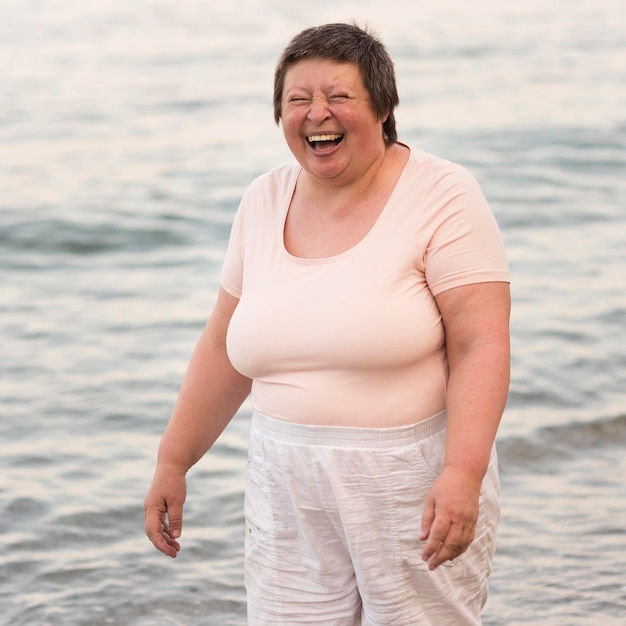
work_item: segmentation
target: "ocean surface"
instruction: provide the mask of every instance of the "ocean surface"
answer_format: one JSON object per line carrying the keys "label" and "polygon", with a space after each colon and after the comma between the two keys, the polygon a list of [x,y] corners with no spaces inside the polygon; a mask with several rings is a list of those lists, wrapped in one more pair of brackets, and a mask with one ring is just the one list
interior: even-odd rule
{"label": "ocean surface", "polygon": [[182,552],[174,562],[156,552],[143,534],[142,500],[151,479],[159,437],[168,419],[190,353],[215,300],[230,223],[242,192],[256,175],[291,158],[271,114],[273,65],[285,44],[300,28],[329,21],[357,21],[375,28],[396,61],[401,104],[397,114],[400,140],[466,165],[480,181],[501,226],[509,254],[513,284],[511,391],[498,439],[501,462],[503,515],[484,623],[488,626],[622,626],[626,625],[626,14],[622,0],[505,0],[375,1],[199,0],[0,0],[0,541],[0,625],[244,626],[242,503],[249,407],[245,405],[211,452],[190,472]]}

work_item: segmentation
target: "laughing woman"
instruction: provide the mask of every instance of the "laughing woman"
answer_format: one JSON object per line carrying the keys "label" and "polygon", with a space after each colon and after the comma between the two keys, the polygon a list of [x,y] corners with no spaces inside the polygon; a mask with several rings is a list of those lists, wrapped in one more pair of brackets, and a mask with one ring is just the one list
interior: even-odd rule
{"label": "laughing woman", "polygon": [[259,177],[246,191],[234,220],[217,303],[196,347],[160,447],[154,478],[145,502],[145,531],[157,549],[174,558],[178,552],[187,472],[210,448],[250,392],[253,405],[245,506],[246,526],[245,575],[249,625],[299,624],[464,626],[480,624],[499,516],[497,464],[494,442],[507,395],[509,380],[509,275],[500,232],[478,184],[464,168],[398,142],[393,111],[398,102],[393,63],[377,37],[351,24],[331,24],[304,30],[290,42],[276,66],[273,110],[296,161]]}

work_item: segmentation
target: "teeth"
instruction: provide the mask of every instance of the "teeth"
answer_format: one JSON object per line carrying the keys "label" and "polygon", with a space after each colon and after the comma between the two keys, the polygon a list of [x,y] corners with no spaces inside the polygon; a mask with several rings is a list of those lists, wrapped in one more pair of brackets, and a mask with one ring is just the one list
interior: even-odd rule
{"label": "teeth", "polygon": [[324,135],[313,135],[308,137],[307,140],[311,143],[315,142],[330,141],[334,141],[341,138],[342,134],[328,134]]}

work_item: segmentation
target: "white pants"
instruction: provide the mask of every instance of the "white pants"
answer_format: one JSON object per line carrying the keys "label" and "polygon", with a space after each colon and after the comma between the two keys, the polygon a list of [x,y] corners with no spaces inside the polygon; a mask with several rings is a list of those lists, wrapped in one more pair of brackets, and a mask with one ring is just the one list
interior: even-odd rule
{"label": "white pants", "polygon": [[481,624],[480,613],[488,595],[487,580],[495,547],[496,526],[499,519],[497,461],[494,449],[480,497],[480,511],[475,539],[464,554],[430,572],[421,558],[420,526],[425,496],[442,467],[445,441],[446,412],[409,427],[382,429],[305,426],[277,420],[255,413],[252,420],[245,508],[246,522],[245,580],[248,597],[248,625],[253,626],[301,625],[324,624],[328,626],[467,626]]}

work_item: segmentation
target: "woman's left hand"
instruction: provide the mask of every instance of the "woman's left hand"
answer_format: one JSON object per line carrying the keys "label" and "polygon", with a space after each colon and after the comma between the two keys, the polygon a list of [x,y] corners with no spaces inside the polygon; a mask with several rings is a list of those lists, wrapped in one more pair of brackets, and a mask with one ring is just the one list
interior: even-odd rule
{"label": "woman's left hand", "polygon": [[427,495],[422,519],[420,539],[426,542],[421,556],[432,570],[464,553],[474,538],[479,511],[479,500],[482,481],[489,464],[494,440],[506,400],[509,382],[509,329],[510,294],[508,283],[486,282],[451,288],[436,296],[437,305],[441,313],[446,335],[446,348],[450,374],[446,394],[447,421],[446,444],[443,469]]}
{"label": "woman's left hand", "polygon": [[468,473],[457,468],[445,467],[432,486],[426,498],[425,506],[422,518],[420,539],[427,542],[422,553],[423,560],[428,562],[429,569],[433,570],[446,561],[451,561],[466,551],[474,538],[479,509],[479,501],[481,482]]}

